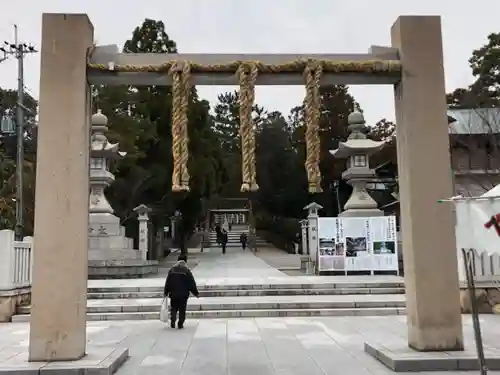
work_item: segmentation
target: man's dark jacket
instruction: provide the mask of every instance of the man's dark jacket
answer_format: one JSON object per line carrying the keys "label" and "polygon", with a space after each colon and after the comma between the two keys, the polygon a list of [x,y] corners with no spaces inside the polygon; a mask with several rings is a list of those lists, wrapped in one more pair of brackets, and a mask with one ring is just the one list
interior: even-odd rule
{"label": "man's dark jacket", "polygon": [[170,270],[167,277],[165,284],[164,291],[164,295],[172,299],[179,299],[183,298],[188,299],[190,292],[198,298],[199,294],[195,280],[191,272],[184,261],[178,261]]}

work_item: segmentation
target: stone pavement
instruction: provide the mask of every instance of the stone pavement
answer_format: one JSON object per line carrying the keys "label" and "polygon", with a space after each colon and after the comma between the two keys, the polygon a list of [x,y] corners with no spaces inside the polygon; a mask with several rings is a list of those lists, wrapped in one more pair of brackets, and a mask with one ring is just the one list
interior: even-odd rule
{"label": "stone pavement", "polygon": [[[403,316],[386,317],[274,318],[189,320],[184,330],[172,330],[159,321],[121,322],[90,322],[87,326],[89,346],[93,348],[126,347],[130,349],[130,359],[118,370],[117,375],[152,375],[156,374],[181,375],[218,375],[222,374],[241,375],[270,375],[274,374],[291,375],[317,375],[332,374],[381,375],[393,373],[364,352],[363,343],[368,340],[382,342],[406,337],[406,322]],[[25,323],[0,324],[0,370],[26,351],[28,343],[29,325]],[[481,316],[485,345],[488,350],[500,351],[500,317],[491,315]],[[467,349],[474,350],[470,317],[464,317],[464,327]],[[478,372],[421,372],[428,375],[437,375],[446,373],[461,374],[472,374]],[[493,375],[500,372],[488,372]]]}
{"label": "stone pavement", "polygon": [[279,270],[286,271],[300,271],[300,261],[301,255],[297,254],[290,254],[283,250],[275,248],[271,245],[266,247],[259,247],[257,253],[256,251],[256,256],[264,260],[268,264],[273,267]]}
{"label": "stone pavement", "polygon": [[228,248],[225,255],[221,255],[221,249],[217,248],[204,249],[204,253],[213,255],[202,260],[194,270],[195,277],[204,279],[211,278],[237,278],[256,277],[260,278],[265,277],[281,277],[285,276],[284,274],[273,267],[260,258],[255,256],[249,249],[244,251],[240,248]]}
{"label": "stone pavement", "polygon": [[[212,286],[227,285],[245,285],[294,284],[309,284],[356,283],[399,282],[403,280],[401,277],[388,275],[366,276],[290,276],[278,270],[250,251],[243,251],[238,248],[228,248],[227,253],[223,256],[219,247],[204,249],[203,253],[196,249],[190,249],[189,259],[193,259],[197,266],[192,270],[198,285]],[[89,280],[88,284],[89,288],[117,287],[138,288],[163,286],[165,281],[164,274],[157,277],[134,279]]]}

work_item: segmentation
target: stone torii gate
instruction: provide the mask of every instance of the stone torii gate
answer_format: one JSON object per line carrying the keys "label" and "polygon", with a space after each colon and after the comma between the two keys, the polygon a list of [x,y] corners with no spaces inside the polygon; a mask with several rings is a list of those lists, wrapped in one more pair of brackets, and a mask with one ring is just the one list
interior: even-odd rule
{"label": "stone torii gate", "polygon": [[[94,47],[93,26],[85,14],[43,14],[41,64],[35,225],[35,244],[29,357],[31,361],[77,360],[86,354],[86,314],[89,187],[90,84],[131,85],[168,85],[172,83],[170,75],[147,68],[187,60],[200,67],[215,64],[226,66],[226,70],[191,69],[191,85],[238,85],[235,73],[237,67],[227,66],[230,61],[246,62],[258,61],[263,71],[256,78],[256,85],[304,85],[303,69],[282,67],[295,60],[321,62],[324,66],[321,77],[316,77],[321,85],[338,84],[394,84],[397,125],[397,142],[404,252],[409,346],[419,351],[462,350],[463,344],[453,218],[450,207],[435,202],[452,195],[440,16],[401,16],[391,28],[392,47],[373,47],[367,54],[309,55],[220,55],[124,54],[111,47]],[[127,71],[124,66],[144,67],[135,72]],[[383,66],[392,66],[398,69],[387,69]]]}

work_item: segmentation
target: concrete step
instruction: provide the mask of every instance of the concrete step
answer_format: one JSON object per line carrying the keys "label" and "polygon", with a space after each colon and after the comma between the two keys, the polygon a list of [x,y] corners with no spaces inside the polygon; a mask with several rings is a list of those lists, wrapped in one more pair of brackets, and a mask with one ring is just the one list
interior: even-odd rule
{"label": "concrete step", "polygon": [[[300,277],[298,282],[263,283],[249,284],[225,284],[225,283],[206,285],[199,283],[198,288],[200,292],[205,291],[238,291],[261,290],[300,290],[309,289],[313,290],[322,289],[338,289],[342,290],[361,289],[367,289],[371,290],[366,294],[374,294],[374,289],[404,289],[404,281],[351,281],[347,279],[345,281],[331,282],[300,282]],[[153,286],[130,286],[126,285],[114,286],[92,286],[88,288],[88,293],[114,293],[137,292],[161,292],[163,289],[163,285]]]}
{"label": "concrete step", "polygon": [[[228,297],[267,296],[279,296],[286,295],[290,296],[297,295],[356,295],[379,294],[404,294],[404,288],[341,288],[335,289],[267,289],[245,290],[200,290],[200,297]],[[163,298],[163,289],[145,292],[114,292],[88,293],[88,299],[130,299],[159,298]]]}
{"label": "concrete step", "polygon": [[[188,311],[186,315],[189,318],[201,319],[206,318],[229,318],[252,317],[295,317],[318,316],[374,316],[405,315],[405,308],[381,307],[383,308],[349,308],[327,309],[283,309],[277,310],[273,309],[267,310],[245,310],[241,311],[235,310],[192,311]],[[154,312],[109,313],[87,313],[87,321],[126,320],[159,320],[159,311]],[[12,319],[13,322],[29,322],[30,318],[30,314],[15,315]]]}
{"label": "concrete step", "polygon": [[[302,309],[311,310],[336,309],[394,308],[405,308],[405,299],[403,295],[338,295],[334,296],[324,295],[318,296],[281,296],[229,297],[206,297],[189,299],[187,309],[189,311],[235,311],[258,310],[297,310]],[[159,311],[163,298],[149,298],[147,299],[129,299],[89,300],[87,304],[87,313],[122,313],[155,312]],[[18,309],[19,314],[30,314],[30,306],[25,306]]]}

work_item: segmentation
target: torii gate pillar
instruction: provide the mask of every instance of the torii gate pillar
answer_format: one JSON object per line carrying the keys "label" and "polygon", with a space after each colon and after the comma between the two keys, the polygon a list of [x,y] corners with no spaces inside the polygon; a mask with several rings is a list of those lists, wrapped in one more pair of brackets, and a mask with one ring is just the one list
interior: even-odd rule
{"label": "torii gate pillar", "polygon": [[40,84],[39,121],[36,180],[33,278],[29,357],[29,361],[68,361],[80,359],[86,354],[86,314],[89,204],[90,94],[86,73],[86,56],[88,48],[93,45],[93,26],[85,14],[44,14],[42,20],[42,38]]}
{"label": "torii gate pillar", "polygon": [[403,68],[401,82],[395,86],[395,98],[397,133],[397,149],[405,276],[407,321],[408,325],[408,343],[411,348],[421,351],[442,351],[463,350],[463,342],[453,213],[450,206],[436,203],[440,199],[452,196],[453,192],[449,151],[449,142],[443,61],[443,53],[440,16],[401,16],[391,28],[392,46],[398,48]]}

